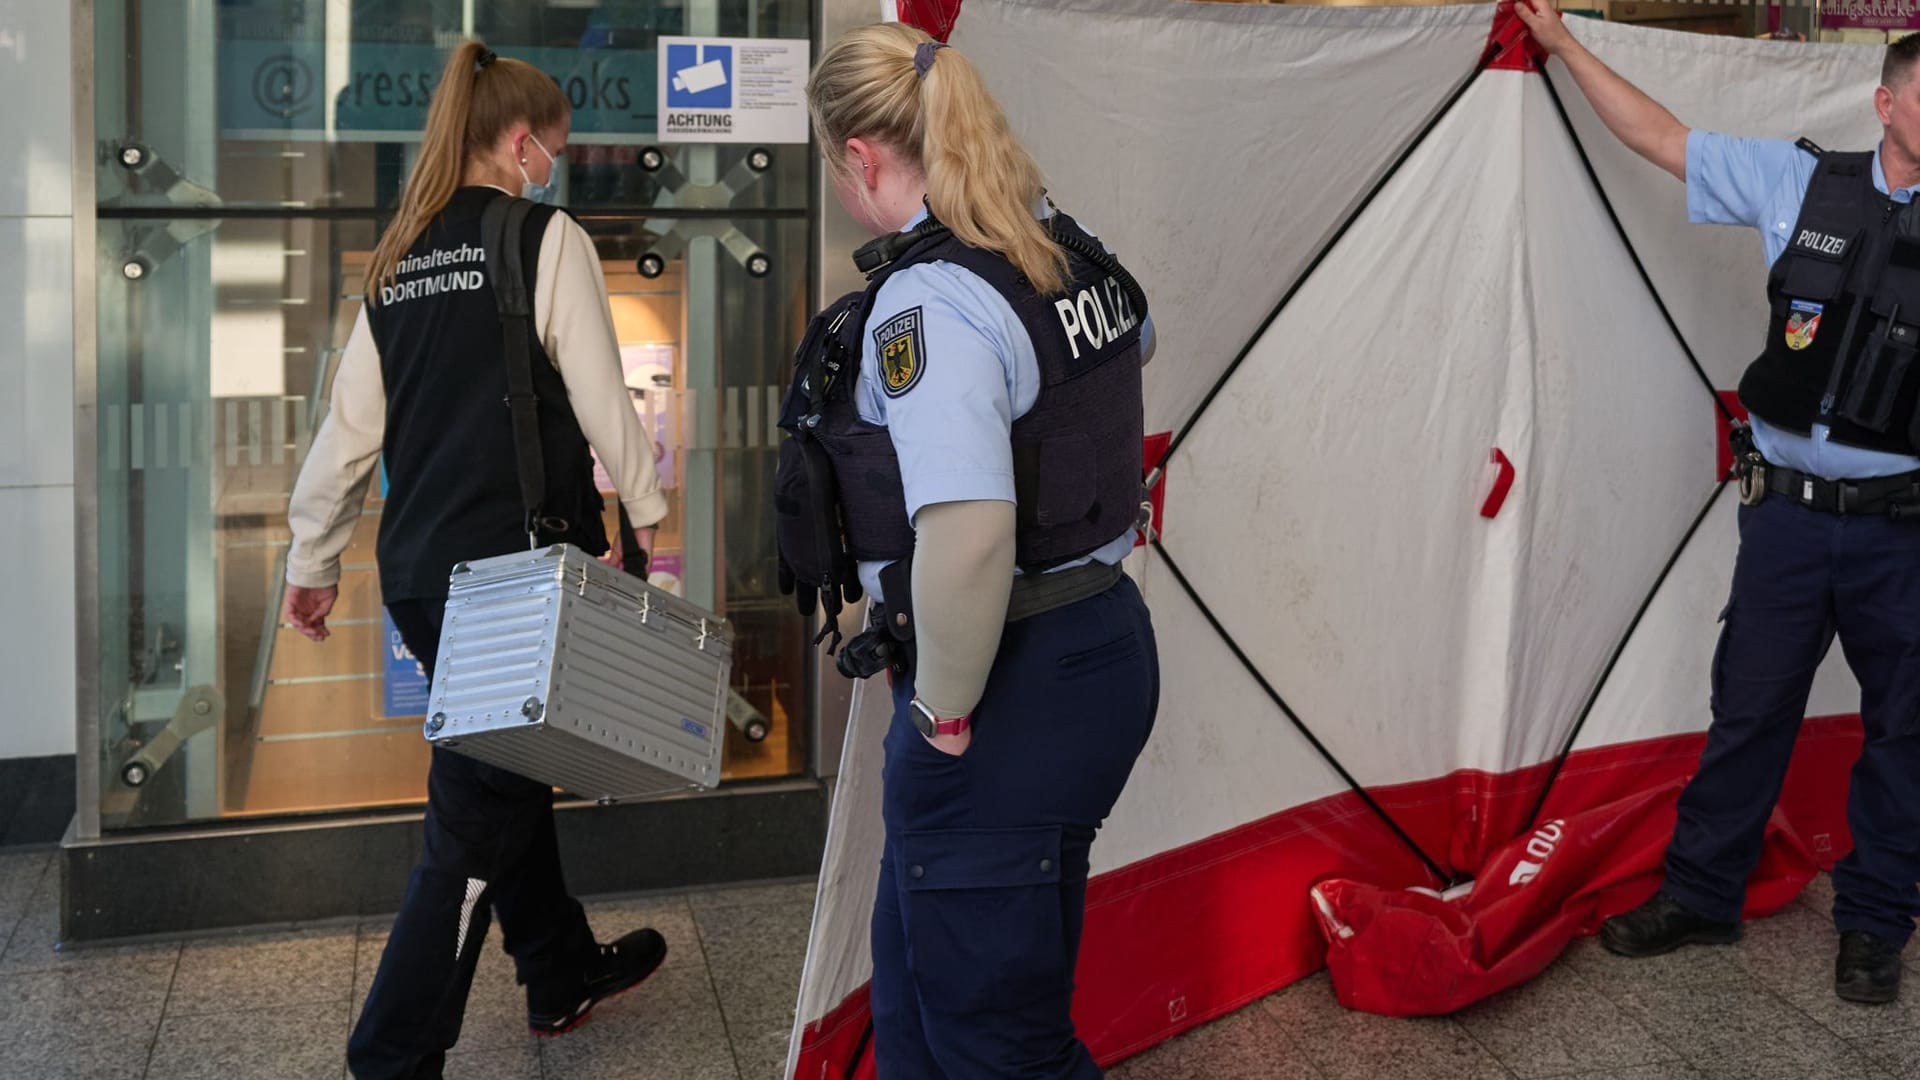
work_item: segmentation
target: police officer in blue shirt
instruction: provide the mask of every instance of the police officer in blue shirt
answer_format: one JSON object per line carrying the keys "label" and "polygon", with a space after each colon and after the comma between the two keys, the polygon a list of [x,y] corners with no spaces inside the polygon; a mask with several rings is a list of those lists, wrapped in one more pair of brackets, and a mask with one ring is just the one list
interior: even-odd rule
{"label": "police officer in blue shirt", "polygon": [[1152,346],[1143,296],[1125,269],[1091,235],[1045,201],[1038,170],[967,59],[900,23],[853,30],[823,54],[808,85],[813,117],[841,204],[878,239],[855,255],[870,284],[834,305],[810,326],[783,424],[797,436],[783,445],[778,507],[783,577],[808,610],[873,595],[870,629],[844,645],[840,666],[856,676],[888,669],[896,711],[885,741],[883,810],[886,842],[872,929],[873,1058],[886,1080],[989,1077],[1090,1078],[1101,1074],[1073,1029],[1070,1006],[1093,838],[1122,789],[1153,725],[1158,696],[1157,648],[1144,601],[1118,565],[1134,544],[1141,516],[1141,369]]}
{"label": "police officer in blue shirt", "polygon": [[1529,0],[1517,9],[1539,43],[1562,60],[1607,127],[1632,150],[1687,182],[1689,215],[1694,222],[1751,226],[1761,231],[1769,264],[1770,323],[1765,348],[1738,387],[1752,426],[1734,436],[1741,485],[1740,546],[1712,678],[1713,719],[1697,773],[1681,797],[1662,888],[1650,901],[1603,926],[1603,945],[1622,956],[1651,956],[1691,943],[1728,943],[1739,938],[1744,886],[1760,855],[1765,825],[1781,789],[1816,670],[1836,632],[1860,686],[1866,743],[1852,774],[1848,810],[1854,848],[1836,867],[1834,919],[1841,936],[1834,989],[1846,1001],[1883,1004],[1898,997],[1903,950],[1920,914],[1920,522],[1920,365],[1912,364],[1920,336],[1920,137],[1920,36],[1889,45],[1875,99],[1885,136],[1873,153],[1827,153],[1810,143],[1738,138],[1691,130],[1592,55],[1564,27],[1549,0]]}

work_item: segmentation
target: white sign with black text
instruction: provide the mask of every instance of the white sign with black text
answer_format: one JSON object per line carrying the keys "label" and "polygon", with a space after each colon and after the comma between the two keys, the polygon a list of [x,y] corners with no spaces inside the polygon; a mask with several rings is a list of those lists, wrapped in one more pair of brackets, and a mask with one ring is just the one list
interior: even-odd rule
{"label": "white sign with black text", "polygon": [[805,97],[812,43],[804,39],[663,37],[659,37],[659,141],[779,144],[805,144],[808,140],[808,118]]}

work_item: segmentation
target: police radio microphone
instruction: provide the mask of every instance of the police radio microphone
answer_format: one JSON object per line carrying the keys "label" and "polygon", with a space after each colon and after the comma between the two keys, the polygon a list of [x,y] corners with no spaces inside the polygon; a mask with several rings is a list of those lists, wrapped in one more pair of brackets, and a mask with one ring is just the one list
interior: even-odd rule
{"label": "police radio microphone", "polygon": [[947,227],[929,216],[911,230],[892,233],[869,242],[855,251],[853,257],[857,269],[864,275],[870,275],[895,261],[917,244],[926,239],[948,233]]}

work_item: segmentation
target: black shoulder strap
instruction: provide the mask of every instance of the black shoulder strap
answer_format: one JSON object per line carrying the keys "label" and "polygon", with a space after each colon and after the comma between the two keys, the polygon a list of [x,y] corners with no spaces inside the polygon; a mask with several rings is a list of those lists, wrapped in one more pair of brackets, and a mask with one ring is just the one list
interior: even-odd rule
{"label": "black shoulder strap", "polygon": [[497,299],[507,370],[508,394],[506,400],[511,416],[526,530],[532,547],[538,547],[538,534],[542,526],[546,486],[545,469],[538,424],[538,398],[534,390],[530,342],[532,331],[532,298],[525,279],[522,248],[525,223],[535,204],[528,200],[503,195],[488,203],[482,214],[482,238],[489,278]]}
{"label": "black shoulder strap", "polygon": [[808,412],[819,416],[849,356],[857,369],[865,320],[880,289],[894,273],[918,261],[920,255],[943,245],[952,237],[949,230],[930,217],[910,232],[890,234],[863,246],[855,255],[855,262],[868,281],[863,289],[845,294],[815,317],[799,352],[799,384],[805,388]]}
{"label": "black shoulder strap", "polygon": [[1803,199],[1799,217],[1804,219],[1837,213],[1850,216],[1854,208],[1871,205],[1876,193],[1872,176],[1872,153],[1825,151],[1817,160]]}
{"label": "black shoulder strap", "polygon": [[1802,137],[1796,141],[1795,146],[1803,151],[1816,158],[1822,158],[1827,152],[1808,137]]}
{"label": "black shoulder strap", "polygon": [[1824,151],[1819,155],[1815,175],[1816,180],[1824,174],[1833,177],[1847,178],[1857,183],[1863,183],[1871,189],[1873,152],[1846,152]]}
{"label": "black shoulder strap", "polygon": [[[490,202],[482,214],[482,238],[489,278],[497,297],[508,376],[508,404],[511,414],[526,530],[531,546],[538,547],[540,533],[565,534],[572,526],[564,519],[545,515],[546,475],[538,419],[538,396],[534,388],[531,344],[533,332],[533,300],[526,273],[524,242],[528,218],[541,207],[530,200],[503,195]],[[623,503],[616,497],[618,532],[624,565],[634,575],[645,579],[648,555],[638,544],[633,525]]]}

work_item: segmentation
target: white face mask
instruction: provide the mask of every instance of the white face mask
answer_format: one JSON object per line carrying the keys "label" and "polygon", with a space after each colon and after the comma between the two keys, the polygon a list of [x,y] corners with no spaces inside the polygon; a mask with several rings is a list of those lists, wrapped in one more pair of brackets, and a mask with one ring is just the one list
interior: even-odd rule
{"label": "white face mask", "polygon": [[558,163],[554,155],[547,151],[537,138],[529,134],[529,141],[549,159],[549,177],[547,182],[540,184],[533,183],[528,175],[524,162],[517,164],[523,179],[522,197],[535,202],[551,204],[554,200],[557,185]]}

